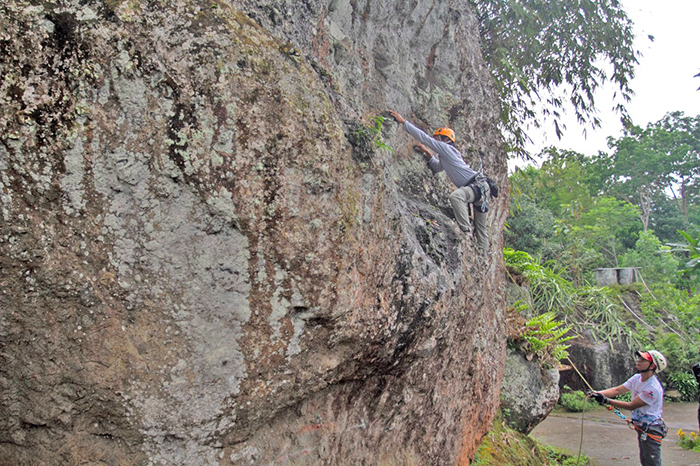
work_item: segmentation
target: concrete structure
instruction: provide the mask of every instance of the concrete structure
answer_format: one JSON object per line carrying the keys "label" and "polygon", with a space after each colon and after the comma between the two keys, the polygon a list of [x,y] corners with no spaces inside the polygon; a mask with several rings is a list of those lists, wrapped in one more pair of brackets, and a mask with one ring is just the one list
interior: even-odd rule
{"label": "concrete structure", "polygon": [[623,268],[599,268],[595,269],[596,273],[597,282],[599,286],[622,285],[632,284],[637,281],[638,273],[636,267],[625,267]]}

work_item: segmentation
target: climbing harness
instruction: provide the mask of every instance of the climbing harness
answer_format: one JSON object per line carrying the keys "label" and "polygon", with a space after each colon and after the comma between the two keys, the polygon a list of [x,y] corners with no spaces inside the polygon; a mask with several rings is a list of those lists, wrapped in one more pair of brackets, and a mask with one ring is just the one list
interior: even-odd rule
{"label": "climbing harness", "polygon": [[490,187],[488,183],[487,178],[481,171],[476,176],[474,182],[473,180],[470,184],[476,195],[478,193],[481,201],[481,205],[477,208],[483,213],[488,212],[490,201]]}
{"label": "climbing harness", "polygon": [[648,432],[648,425],[647,429],[643,429],[639,426],[630,420],[627,420],[628,424],[630,428],[639,432],[640,438],[643,442],[648,438],[653,440],[661,444],[663,438],[665,437],[667,432],[667,428],[664,422],[663,427],[663,431],[662,435],[658,435],[654,434]]}
{"label": "climbing harness", "polygon": [[634,422],[626,417],[619,409],[608,404],[607,409],[611,411],[627,423],[628,427],[633,430],[640,432],[640,440],[645,441],[647,437],[660,443],[663,437],[657,435],[651,434],[646,431],[641,429],[641,427],[637,426]]}
{"label": "climbing harness", "polygon": [[[491,185],[488,178],[484,173],[484,165],[483,158],[480,153],[480,168],[474,177],[467,185],[471,187],[475,195],[475,200],[478,199],[481,201],[481,205],[477,208],[483,213],[488,212],[491,196],[492,198]],[[497,197],[497,192],[493,194]]]}

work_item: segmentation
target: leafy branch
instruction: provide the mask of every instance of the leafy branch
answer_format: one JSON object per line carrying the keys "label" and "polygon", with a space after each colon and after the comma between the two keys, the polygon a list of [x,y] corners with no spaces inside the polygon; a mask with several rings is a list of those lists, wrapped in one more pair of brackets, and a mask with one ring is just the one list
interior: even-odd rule
{"label": "leafy branch", "polygon": [[591,128],[600,127],[601,122],[597,116],[595,93],[601,85],[609,81],[619,88],[612,108],[629,121],[625,107],[633,94],[630,85],[638,59],[633,44],[632,22],[625,13],[619,1],[613,0],[592,1],[588,0],[470,0],[478,13],[483,52],[494,76],[501,99],[501,115],[510,149],[517,155],[529,157],[524,148],[530,139],[525,130],[530,125],[540,128],[546,120],[553,120],[555,134],[560,138],[565,128],[561,120],[566,107],[572,108],[578,123]]}
{"label": "leafy branch", "polygon": [[687,243],[668,243],[669,246],[673,247],[672,251],[679,251],[684,252],[688,255],[689,259],[684,266],[684,269],[678,273],[691,277],[697,277],[700,272],[700,233],[697,238],[693,238],[691,235],[684,231],[678,230],[678,233],[686,239]]}
{"label": "leafy branch", "polygon": [[575,335],[568,335],[571,331],[571,327],[555,320],[556,316],[556,312],[548,312],[529,319],[526,323],[525,331],[521,337],[526,354],[530,353],[537,357],[543,367],[554,367],[558,366],[560,361],[568,356],[568,346],[565,342],[577,337]]}

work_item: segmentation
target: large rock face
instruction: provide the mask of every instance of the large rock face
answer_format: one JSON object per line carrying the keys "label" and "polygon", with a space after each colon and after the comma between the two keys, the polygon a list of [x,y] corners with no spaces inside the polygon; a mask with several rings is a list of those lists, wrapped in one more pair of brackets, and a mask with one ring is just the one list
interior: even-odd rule
{"label": "large rock face", "polygon": [[[500,253],[486,260],[477,254],[473,240],[460,234],[447,209],[448,182],[429,173],[405,132],[386,122],[382,129],[390,152],[375,145],[372,118],[391,107],[427,128],[450,123],[456,130],[471,163],[480,150],[487,170],[505,182],[505,161],[497,129],[498,108],[480,55],[475,17],[467,2],[381,1],[227,2],[184,0],[163,2],[70,0],[58,3],[11,0],[0,5],[1,70],[0,143],[1,248],[0,463],[7,464],[291,464],[468,464],[497,407],[505,354]],[[492,253],[499,252],[507,199],[500,197],[491,217]]]}

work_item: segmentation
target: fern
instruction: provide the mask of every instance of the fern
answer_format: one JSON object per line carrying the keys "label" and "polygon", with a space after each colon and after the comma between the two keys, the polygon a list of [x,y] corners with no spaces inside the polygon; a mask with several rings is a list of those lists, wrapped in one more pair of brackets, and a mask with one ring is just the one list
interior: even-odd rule
{"label": "fern", "polygon": [[561,360],[567,357],[569,345],[564,343],[576,337],[575,335],[568,335],[571,331],[571,326],[567,326],[562,323],[555,320],[557,314],[553,312],[548,312],[543,314],[536,316],[526,322],[526,331],[521,338],[527,343],[526,349],[537,357],[544,367],[553,367],[559,364]]}

